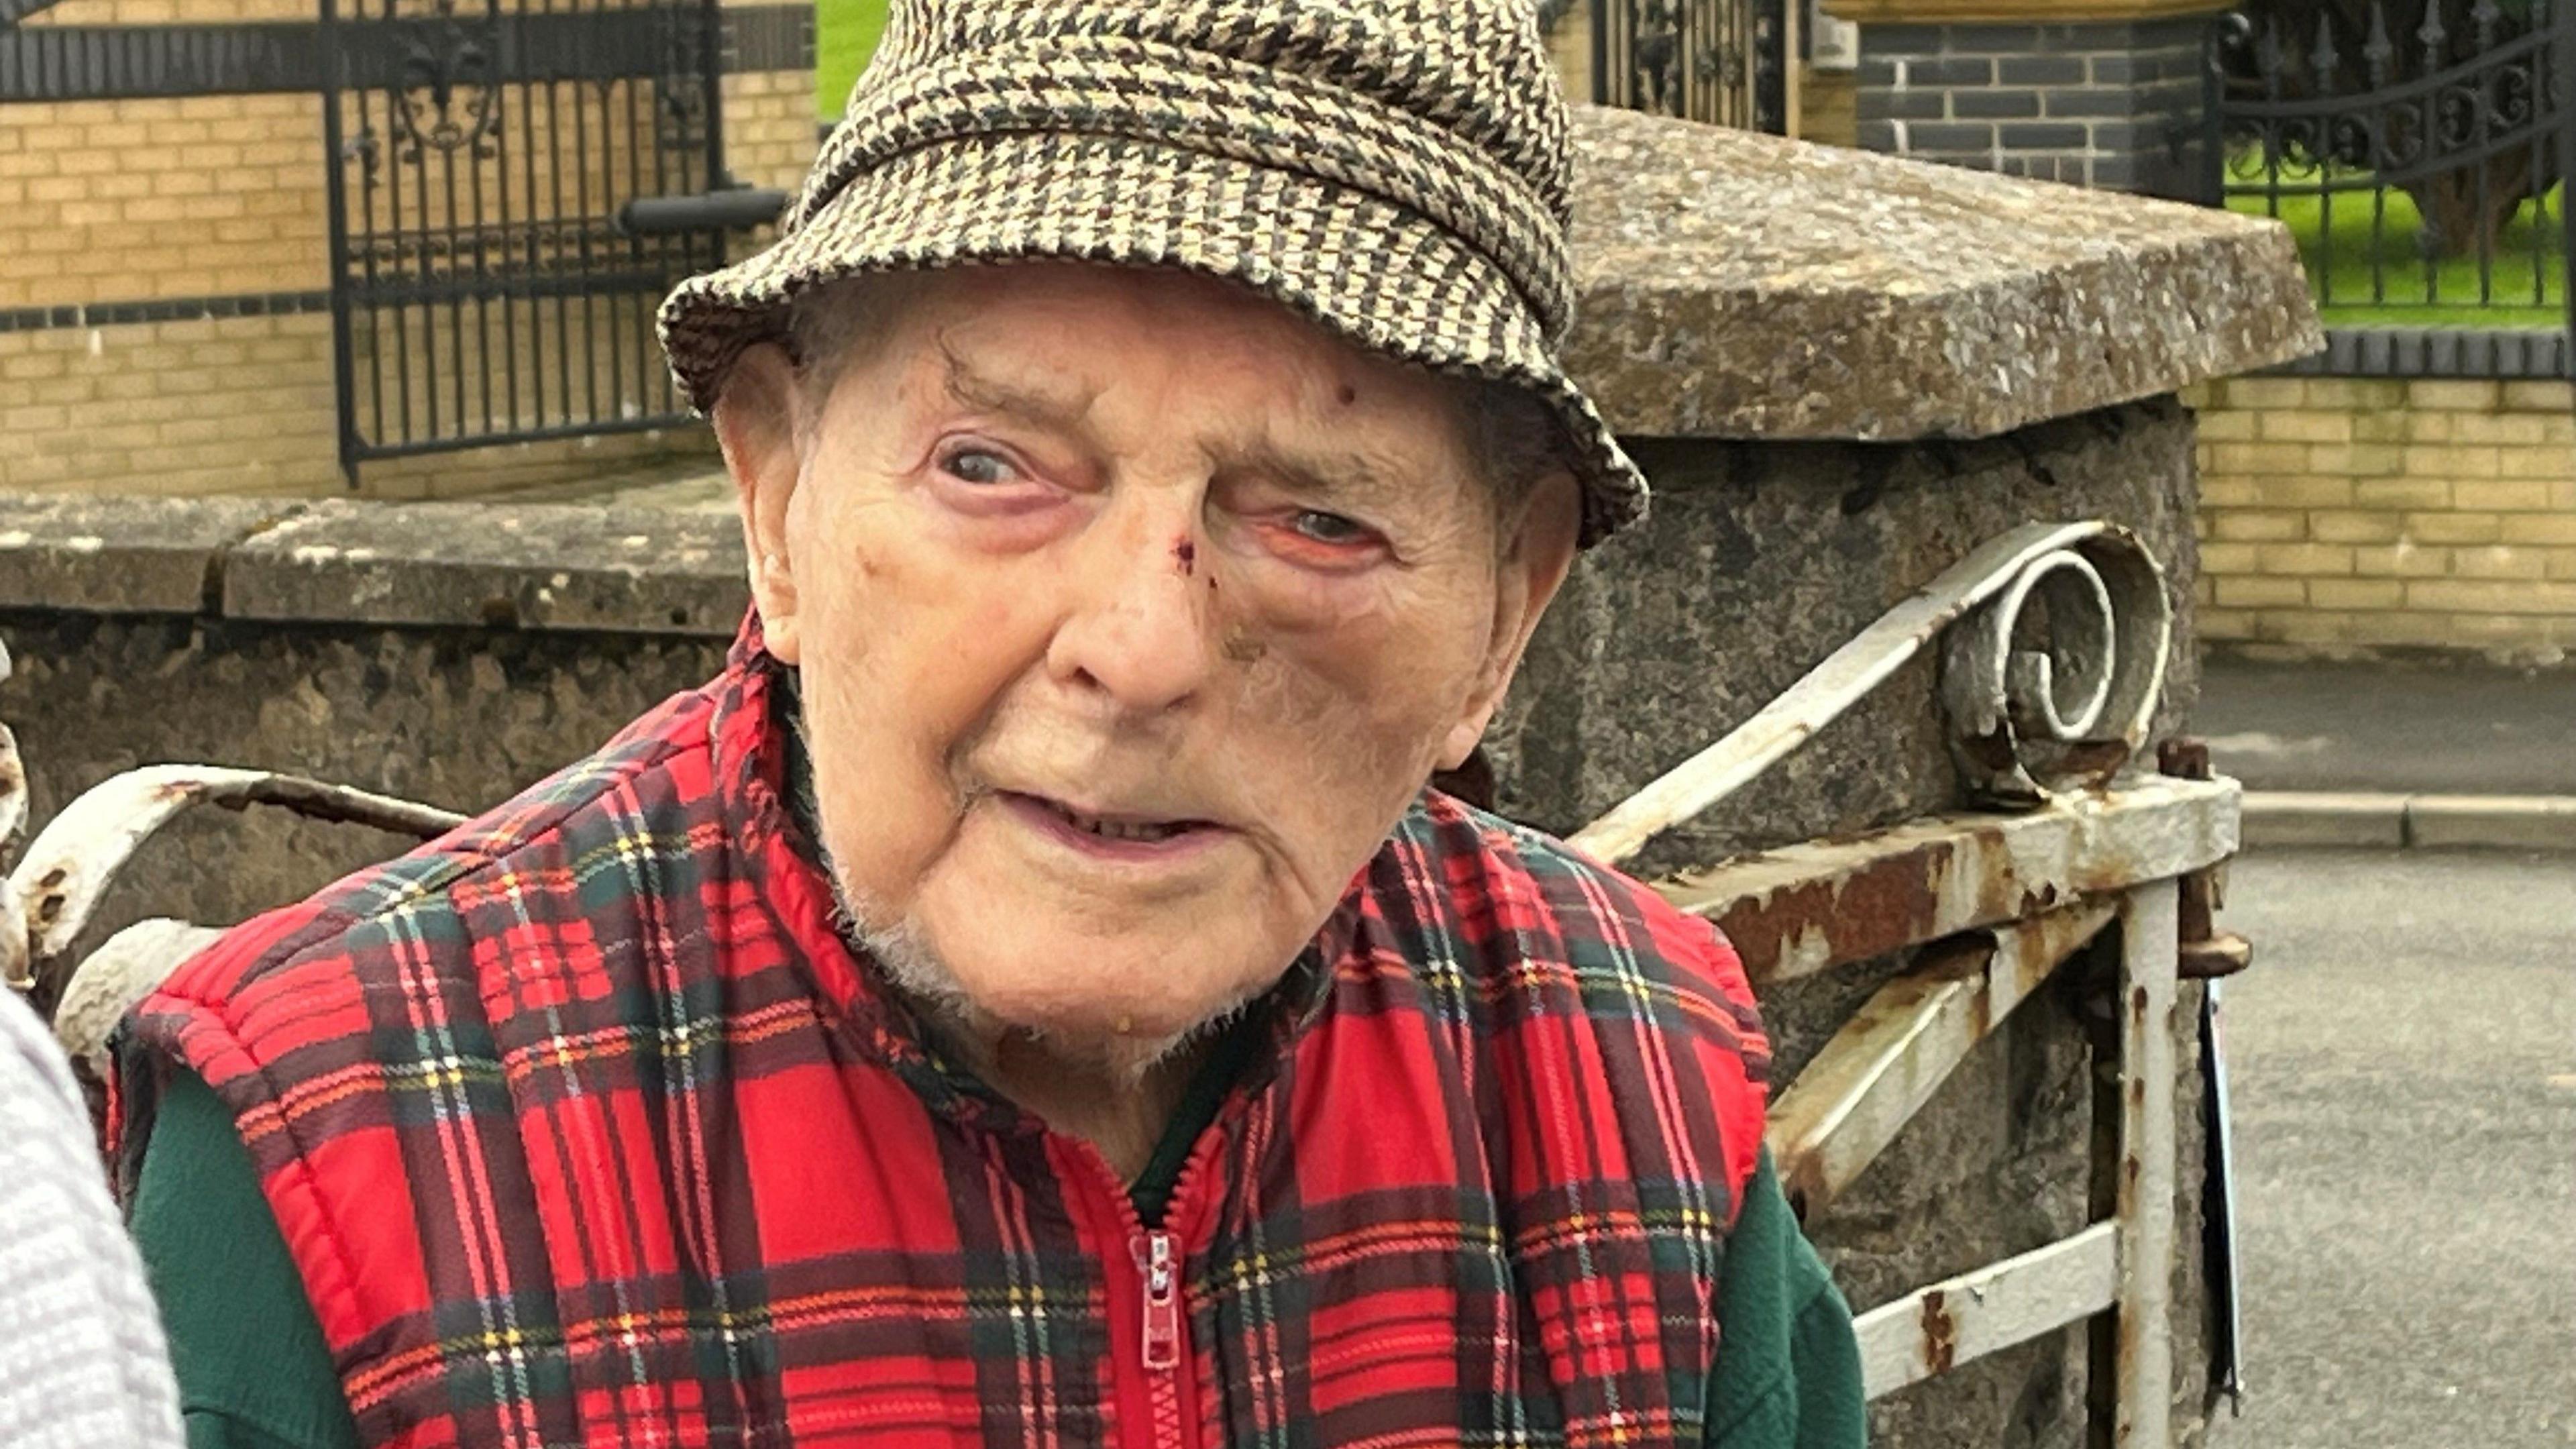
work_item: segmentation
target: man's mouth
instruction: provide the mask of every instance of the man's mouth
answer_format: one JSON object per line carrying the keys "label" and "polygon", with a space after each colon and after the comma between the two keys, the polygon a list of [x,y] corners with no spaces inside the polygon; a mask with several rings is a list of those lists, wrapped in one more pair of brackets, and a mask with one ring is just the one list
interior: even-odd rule
{"label": "man's mouth", "polygon": [[1168,847],[1189,838],[1212,834],[1218,827],[1206,820],[1115,813],[1096,813],[1050,797],[1005,790],[999,795],[1015,812],[1077,840],[1096,841],[1110,847]]}

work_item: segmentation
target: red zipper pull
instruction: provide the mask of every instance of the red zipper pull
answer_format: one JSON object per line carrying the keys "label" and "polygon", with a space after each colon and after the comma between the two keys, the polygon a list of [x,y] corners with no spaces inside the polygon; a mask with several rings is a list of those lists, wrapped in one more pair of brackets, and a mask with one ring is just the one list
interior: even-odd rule
{"label": "red zipper pull", "polygon": [[1171,1234],[1157,1231],[1145,1235],[1135,1250],[1143,1282],[1142,1335],[1143,1367],[1164,1372],[1178,1366],[1181,1330],[1177,1271]]}

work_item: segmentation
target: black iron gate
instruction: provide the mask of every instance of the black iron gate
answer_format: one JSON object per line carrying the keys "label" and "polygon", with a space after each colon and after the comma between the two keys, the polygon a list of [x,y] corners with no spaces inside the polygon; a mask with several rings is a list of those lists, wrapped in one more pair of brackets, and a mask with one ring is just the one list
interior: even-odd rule
{"label": "black iron gate", "polygon": [[2211,201],[2284,221],[2299,242],[2334,344],[2325,363],[2341,371],[2570,375],[2576,343],[2576,246],[2570,245],[2566,160],[2576,149],[2576,0],[2273,0],[2221,18],[2212,35],[2210,123]]}
{"label": "black iron gate", "polygon": [[723,166],[719,15],[714,0],[320,0],[340,462],[353,484],[364,461],[502,443],[658,428],[686,419],[653,339],[653,308],[677,279],[723,262],[725,229],[775,216],[779,193],[732,190]]}
{"label": "black iron gate", "polygon": [[1793,38],[1789,0],[1590,0],[1593,97],[1598,103],[1776,134],[1788,132]]}

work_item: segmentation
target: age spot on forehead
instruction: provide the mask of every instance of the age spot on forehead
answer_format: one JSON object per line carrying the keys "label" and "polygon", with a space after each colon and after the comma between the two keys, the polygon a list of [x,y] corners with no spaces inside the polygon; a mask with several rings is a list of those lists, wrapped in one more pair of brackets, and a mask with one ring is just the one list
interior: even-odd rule
{"label": "age spot on forehead", "polygon": [[1355,386],[1345,382],[1338,389],[1337,399],[1340,404],[1347,407],[1355,404],[1358,399],[1358,392]]}

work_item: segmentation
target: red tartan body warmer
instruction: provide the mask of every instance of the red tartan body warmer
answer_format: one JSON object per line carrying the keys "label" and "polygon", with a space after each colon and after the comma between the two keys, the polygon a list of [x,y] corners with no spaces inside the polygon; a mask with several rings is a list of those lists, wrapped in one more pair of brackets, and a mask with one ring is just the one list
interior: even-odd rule
{"label": "red tartan body warmer", "polygon": [[1148,1230],[1102,1156],[1035,1123],[944,1065],[833,928],[827,880],[780,802],[771,663],[751,631],[718,681],[667,703],[589,759],[426,849],[233,932],[138,1009],[126,1076],[133,1107],[166,1058],[200,1072],[234,1111],[369,1443],[386,1446],[1695,1444],[1718,1335],[1713,1306],[1724,1234],[1759,1147],[1763,1046],[1739,963],[1708,926],[1544,838],[1430,793],[1400,824],[1280,991],[1274,1040],[1195,1145],[1159,1228]]}

